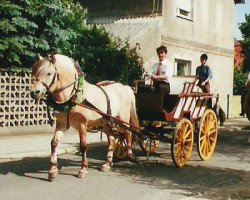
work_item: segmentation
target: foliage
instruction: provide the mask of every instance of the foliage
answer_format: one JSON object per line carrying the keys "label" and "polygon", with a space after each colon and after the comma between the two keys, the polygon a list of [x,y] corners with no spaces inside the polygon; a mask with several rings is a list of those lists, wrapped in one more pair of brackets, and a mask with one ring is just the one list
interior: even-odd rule
{"label": "foliage", "polygon": [[76,33],[69,28],[63,19],[66,18],[70,18],[71,11],[66,7],[63,4],[60,0],[46,0],[42,2],[38,0],[3,0],[0,5],[0,15],[1,19],[0,26],[0,34],[2,37],[0,43],[0,62],[2,67],[31,67],[38,52],[43,54],[47,52],[56,51],[61,49],[63,44],[64,48],[66,47],[70,37],[74,37]]}
{"label": "foliage", "polygon": [[246,76],[244,72],[243,72],[241,68],[237,69],[235,69],[234,72],[233,90],[233,94],[236,95],[241,95],[245,87]]}
{"label": "foliage", "polygon": [[45,56],[51,53],[61,53],[73,58],[78,61],[83,69],[87,74],[86,79],[94,83],[101,80],[109,79],[131,84],[134,79],[138,79],[141,74],[141,66],[140,59],[134,50],[127,47],[129,46],[122,47],[119,42],[112,40],[105,31],[94,26],[86,25],[87,11],[78,3],[73,0],[2,0],[0,6],[0,33],[1,37],[0,44],[0,67],[5,68],[21,67],[22,68],[31,68],[35,61],[38,53]]}
{"label": "foliage", "polygon": [[246,21],[240,24],[239,28],[241,31],[242,35],[244,39],[244,41],[242,41],[242,52],[244,56],[243,67],[243,72],[250,71],[250,13],[249,15],[245,15],[245,19]]}

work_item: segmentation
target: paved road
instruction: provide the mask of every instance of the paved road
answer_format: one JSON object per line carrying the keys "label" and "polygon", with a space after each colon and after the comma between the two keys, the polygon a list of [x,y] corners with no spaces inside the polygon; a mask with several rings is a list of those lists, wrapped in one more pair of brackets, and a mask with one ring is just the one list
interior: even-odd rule
{"label": "paved road", "polygon": [[216,200],[220,199],[225,200],[232,199],[243,200],[250,199],[250,146],[246,144],[247,137],[249,136],[248,121],[234,121],[226,127],[220,129],[218,141],[215,152],[211,159],[207,161],[201,161],[195,148],[190,160],[186,166],[182,168],[177,168],[173,165],[170,154],[169,144],[161,143],[160,148],[157,155],[147,160],[141,151],[135,151],[138,159],[138,163],[131,163],[127,161],[116,161],[112,170],[104,173],[99,171],[99,167],[105,159],[106,145],[105,141],[96,145],[90,144],[88,149],[89,167],[89,173],[85,179],[79,179],[75,177],[80,166],[81,158],[78,151],[60,155],[59,159],[60,173],[53,183],[47,181],[47,175],[48,157],[32,157],[0,163],[0,182],[1,186],[0,199],[2,200],[23,199],[27,200],[32,199],[56,199],[107,200],[115,199],[118,200],[154,200],[179,199],[186,200],[209,199]]}

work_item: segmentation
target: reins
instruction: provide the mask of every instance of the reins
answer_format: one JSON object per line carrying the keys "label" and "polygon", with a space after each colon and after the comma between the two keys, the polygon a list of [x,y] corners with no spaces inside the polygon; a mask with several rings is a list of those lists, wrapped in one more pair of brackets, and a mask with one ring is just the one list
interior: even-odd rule
{"label": "reins", "polygon": [[46,87],[47,92],[50,92],[50,89],[55,82],[56,76],[58,80],[58,74],[57,69],[58,68],[54,67],[55,68],[55,72],[52,80],[50,84],[48,85],[44,82],[37,78],[34,80],[43,84],[41,85],[44,85],[45,89]]}
{"label": "reins", "polygon": [[[75,76],[75,81],[74,81],[71,83],[67,85],[52,92],[49,93],[54,94],[60,92],[61,92],[71,86],[75,84],[81,77],[80,76],[76,78]],[[73,92],[75,88],[74,86],[74,89],[71,91]]]}
{"label": "reins", "polygon": [[[118,124],[123,128],[125,128],[131,131],[135,131],[136,133],[140,134],[141,129],[142,130],[140,127],[134,126],[134,125],[124,121],[117,117],[115,117],[109,114],[103,112],[97,108],[92,104],[89,101],[85,100],[84,103],[79,103],[75,101],[72,101],[74,104],[79,106],[82,107],[86,108],[99,114],[103,117],[107,119],[111,122],[116,122],[116,124]],[[129,125],[130,127],[126,126]]]}
{"label": "reins", "polygon": [[[77,72],[75,75],[75,81],[63,87],[58,89],[51,93],[52,94],[60,92],[66,89],[77,82],[78,80],[85,76],[85,74],[81,69],[77,60],[74,65]],[[77,90],[75,86],[72,92],[72,94],[74,90],[78,91]],[[69,98],[70,99],[72,96]],[[78,74],[78,78],[77,76]],[[56,70],[56,67],[55,68]]]}

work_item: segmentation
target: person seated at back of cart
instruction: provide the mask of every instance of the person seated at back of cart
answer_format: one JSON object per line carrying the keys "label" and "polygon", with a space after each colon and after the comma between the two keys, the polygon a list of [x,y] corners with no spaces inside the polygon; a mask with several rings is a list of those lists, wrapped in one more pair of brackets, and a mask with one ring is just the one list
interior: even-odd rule
{"label": "person seated at back of cart", "polygon": [[200,57],[200,59],[201,65],[196,68],[196,77],[194,83],[197,79],[199,80],[197,86],[199,86],[201,88],[202,92],[206,93],[210,93],[210,84],[209,82],[211,78],[212,80],[212,72],[209,66],[207,65],[206,64],[208,58],[207,54],[202,54]]}
{"label": "person seated at back of cart", "polygon": [[151,79],[155,88],[155,92],[157,92],[164,93],[164,97],[166,97],[170,92],[170,83],[172,76],[172,71],[170,66],[166,58],[167,56],[167,47],[162,45],[163,46],[158,47],[156,50],[159,60],[158,62],[157,62],[152,66],[150,71]]}

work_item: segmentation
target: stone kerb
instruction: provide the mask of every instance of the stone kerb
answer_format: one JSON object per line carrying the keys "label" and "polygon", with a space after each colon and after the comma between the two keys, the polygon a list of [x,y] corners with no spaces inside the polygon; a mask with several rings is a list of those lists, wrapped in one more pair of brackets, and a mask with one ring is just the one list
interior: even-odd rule
{"label": "stone kerb", "polygon": [[[0,135],[11,135],[24,134],[34,132],[41,132],[41,130],[46,130],[49,126],[48,125],[47,116],[46,105],[43,101],[37,106],[34,101],[30,96],[31,76],[31,72],[14,72],[7,70],[0,70],[0,96],[1,94],[0,103]],[[47,128],[40,128],[43,126]]]}

